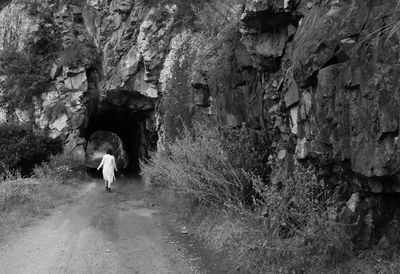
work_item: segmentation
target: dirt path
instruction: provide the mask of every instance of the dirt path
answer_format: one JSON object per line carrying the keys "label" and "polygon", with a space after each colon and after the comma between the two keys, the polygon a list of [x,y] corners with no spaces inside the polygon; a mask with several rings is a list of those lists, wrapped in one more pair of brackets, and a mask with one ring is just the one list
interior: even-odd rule
{"label": "dirt path", "polygon": [[26,229],[23,233],[12,235],[0,244],[0,273],[130,273],[201,273],[180,250],[179,246],[170,243],[167,239],[165,230],[161,225],[155,209],[150,206],[146,206],[143,200],[143,191],[138,180],[121,180],[114,187],[113,193],[106,193],[100,180],[87,184],[82,191],[82,196],[76,203],[63,207],[47,218]]}

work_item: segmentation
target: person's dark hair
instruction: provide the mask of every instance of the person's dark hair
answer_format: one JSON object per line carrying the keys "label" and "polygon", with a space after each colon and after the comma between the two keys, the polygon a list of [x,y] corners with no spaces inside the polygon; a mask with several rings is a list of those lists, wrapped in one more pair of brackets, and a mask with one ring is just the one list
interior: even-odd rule
{"label": "person's dark hair", "polygon": [[112,155],[112,150],[111,149],[107,149],[107,154]]}

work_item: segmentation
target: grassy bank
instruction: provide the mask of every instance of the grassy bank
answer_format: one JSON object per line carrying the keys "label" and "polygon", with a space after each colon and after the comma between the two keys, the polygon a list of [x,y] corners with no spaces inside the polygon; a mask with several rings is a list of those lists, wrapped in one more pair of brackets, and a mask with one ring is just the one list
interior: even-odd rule
{"label": "grassy bank", "polygon": [[352,245],[347,236],[340,227],[332,223],[309,224],[307,228],[297,231],[290,236],[282,235],[282,224],[274,228],[276,220],[267,221],[260,213],[244,208],[239,208],[231,206],[217,208],[199,204],[189,199],[185,195],[174,190],[163,190],[159,188],[151,189],[157,196],[164,209],[168,211],[172,219],[177,221],[178,226],[184,226],[199,239],[203,241],[211,248],[221,254],[228,255],[232,269],[238,273],[350,273],[349,269],[355,269],[361,267],[365,268],[356,258]]}
{"label": "grassy bank", "polygon": [[[328,256],[330,244],[317,250],[311,243],[307,244],[303,237],[294,237],[286,239],[270,238],[269,229],[262,224],[259,217],[252,214],[245,215],[227,210],[216,210],[208,208],[198,208],[189,212],[180,198],[171,193],[162,192],[160,202],[165,210],[169,212],[171,220],[177,220],[176,229],[186,225],[188,231],[204,242],[211,248],[224,256],[227,254],[232,273],[313,273],[345,274],[356,273],[370,274],[383,273],[400,273],[400,260],[397,251],[377,247],[366,250],[352,250],[349,242],[344,242],[340,253],[335,252],[331,260]],[[156,198],[160,198],[158,189]],[[332,237],[328,232],[327,237]]]}
{"label": "grassy bank", "polygon": [[[7,171],[4,178],[0,183],[0,237],[4,237],[9,233],[30,224],[35,219],[48,215],[50,210],[58,206],[72,201],[77,188],[73,178],[80,172],[77,172],[81,162],[68,156],[62,155],[57,156],[53,156],[50,163],[45,163],[35,168],[31,177],[27,178],[22,178],[18,172],[13,172]],[[74,180],[77,184],[78,180]]]}

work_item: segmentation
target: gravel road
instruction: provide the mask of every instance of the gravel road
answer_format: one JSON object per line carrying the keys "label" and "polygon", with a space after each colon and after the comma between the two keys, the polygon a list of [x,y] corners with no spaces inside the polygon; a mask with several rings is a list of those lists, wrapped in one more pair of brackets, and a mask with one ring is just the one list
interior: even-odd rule
{"label": "gravel road", "polygon": [[155,208],[147,205],[143,198],[143,192],[139,179],[132,180],[124,179],[115,184],[112,194],[104,191],[102,181],[94,180],[83,187],[80,196],[76,202],[62,207],[52,213],[49,217],[40,220],[20,233],[8,236],[0,245],[0,273],[123,273],[202,273],[190,264],[190,259],[181,251],[179,247],[166,240],[165,232]]}

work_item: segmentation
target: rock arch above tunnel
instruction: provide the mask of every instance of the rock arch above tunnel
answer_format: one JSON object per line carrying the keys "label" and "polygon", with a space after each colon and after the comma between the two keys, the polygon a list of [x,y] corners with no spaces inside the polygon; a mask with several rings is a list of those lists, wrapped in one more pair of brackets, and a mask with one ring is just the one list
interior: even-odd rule
{"label": "rock arch above tunnel", "polygon": [[[153,119],[153,111],[133,111],[124,105],[116,106],[108,105],[110,106],[101,108],[89,116],[89,121],[84,133],[85,139],[89,141],[86,150],[86,158],[88,162],[87,167],[92,168],[96,167],[91,158],[96,158],[94,161],[96,164],[98,160],[95,156],[99,156],[95,148],[100,147],[100,150],[105,152],[104,148],[110,143],[108,140],[110,138],[114,140],[116,135],[119,139],[122,147],[119,151],[123,150],[126,155],[126,159],[120,161],[119,168],[124,168],[129,172],[139,172],[139,159],[147,156],[149,150],[154,149],[157,141],[157,133],[154,126]],[[118,148],[117,142],[115,142],[114,148]],[[95,143],[91,144],[94,137]],[[122,164],[125,160],[127,162]]]}

